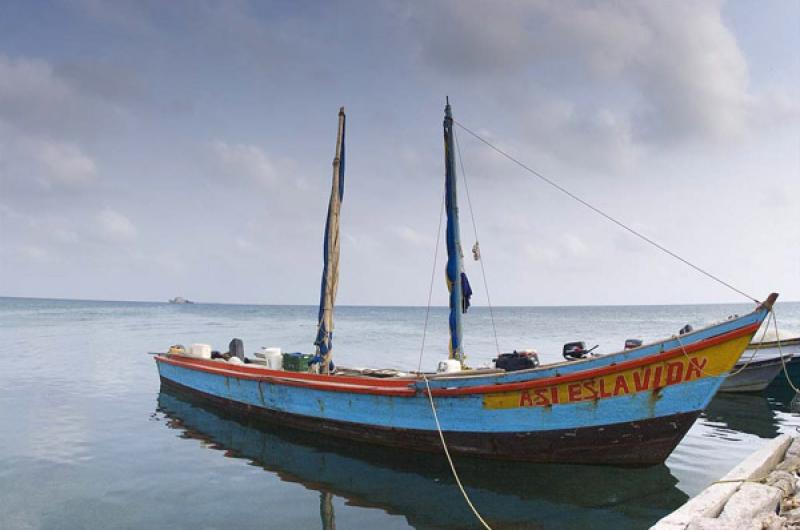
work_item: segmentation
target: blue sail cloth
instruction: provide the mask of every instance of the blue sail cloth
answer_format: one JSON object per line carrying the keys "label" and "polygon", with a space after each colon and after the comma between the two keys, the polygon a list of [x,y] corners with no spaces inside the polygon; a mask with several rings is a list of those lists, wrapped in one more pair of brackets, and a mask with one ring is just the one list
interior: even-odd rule
{"label": "blue sail cloth", "polygon": [[461,274],[462,294],[463,292],[462,303],[462,312],[466,313],[471,304],[470,305],[470,300],[473,293],[470,284],[466,275],[463,271]]}
{"label": "blue sail cloth", "polygon": [[333,311],[338,283],[339,241],[339,215],[344,192],[345,158],[345,115],[343,107],[339,113],[339,130],[336,156],[334,160],[334,170],[332,186],[325,229],[324,244],[324,265],[322,273],[318,319],[318,332],[314,343],[318,350],[318,354],[324,356],[328,355],[332,348],[333,324]]}
{"label": "blue sail cloth", "polygon": [[445,109],[445,117],[443,125],[444,133],[445,161],[445,207],[447,216],[446,235],[446,243],[448,258],[446,269],[447,282],[450,293],[449,303],[450,313],[449,319],[450,333],[449,349],[451,358],[463,361],[462,328],[461,315],[464,310],[464,301],[462,281],[463,265],[462,260],[458,214],[455,166],[453,148],[453,121],[449,101]]}

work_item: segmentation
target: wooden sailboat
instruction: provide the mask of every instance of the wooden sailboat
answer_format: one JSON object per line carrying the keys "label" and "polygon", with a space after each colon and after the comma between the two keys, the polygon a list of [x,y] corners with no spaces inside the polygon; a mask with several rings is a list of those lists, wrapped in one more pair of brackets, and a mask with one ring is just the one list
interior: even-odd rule
{"label": "wooden sailboat", "polygon": [[[322,283],[316,350],[321,373],[290,372],[252,365],[192,357],[180,352],[155,355],[162,385],[193,393],[222,405],[305,430],[366,442],[429,451],[441,451],[441,441],[428,396],[433,396],[440,427],[451,453],[506,459],[545,462],[646,465],[663,462],[716,393],[725,376],[739,358],[778,297],[773,293],[749,313],[690,333],[612,354],[511,372],[475,369],[439,374],[390,374],[378,371],[331,370],[333,311],[338,272],[338,229],[344,179],[344,111],[340,111],[332,190],[325,233],[325,264]],[[450,358],[463,362],[461,318],[466,296],[460,248],[451,107],[445,108],[444,131],[448,261],[446,270],[450,295]]]}

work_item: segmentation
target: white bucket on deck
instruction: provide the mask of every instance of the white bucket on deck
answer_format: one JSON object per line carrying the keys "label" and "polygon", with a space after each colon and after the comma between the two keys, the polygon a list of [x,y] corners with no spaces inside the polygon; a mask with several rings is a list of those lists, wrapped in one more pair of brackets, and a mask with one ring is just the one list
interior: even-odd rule
{"label": "white bucket on deck", "polygon": [[190,356],[205,359],[211,359],[211,346],[207,344],[196,343],[191,345],[190,352]]}
{"label": "white bucket on deck", "polygon": [[255,353],[255,356],[264,359],[266,367],[271,369],[280,370],[282,369],[282,350],[278,347],[262,347],[261,351]]}
{"label": "white bucket on deck", "polygon": [[461,364],[458,360],[454,359],[449,359],[440,361],[437,368],[437,372],[442,373],[452,373],[461,371]]}

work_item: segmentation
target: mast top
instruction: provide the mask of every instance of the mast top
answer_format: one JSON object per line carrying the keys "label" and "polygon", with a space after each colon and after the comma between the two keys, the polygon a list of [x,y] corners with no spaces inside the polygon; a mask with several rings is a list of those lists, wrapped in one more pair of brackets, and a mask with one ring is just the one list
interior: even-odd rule
{"label": "mast top", "polygon": [[344,115],[345,108],[343,105],[339,110],[339,114],[340,116]]}
{"label": "mast top", "polygon": [[451,109],[449,101],[449,96],[446,96],[446,98],[445,117],[452,120],[452,116]]}

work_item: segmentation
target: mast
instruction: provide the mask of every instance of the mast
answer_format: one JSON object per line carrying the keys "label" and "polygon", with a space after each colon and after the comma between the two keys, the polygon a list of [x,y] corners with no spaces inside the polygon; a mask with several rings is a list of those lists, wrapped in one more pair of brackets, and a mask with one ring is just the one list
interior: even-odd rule
{"label": "mast", "polygon": [[317,348],[317,354],[323,358],[320,369],[320,373],[328,373],[332,352],[333,320],[333,312],[338,285],[339,249],[339,224],[341,204],[343,199],[344,187],[345,159],[345,118],[344,107],[340,107],[335,157],[333,161],[332,184],[324,237],[324,265],[322,273],[317,335],[314,343]]}
{"label": "mast", "polygon": [[445,116],[443,125],[444,131],[445,161],[445,204],[447,217],[446,234],[446,242],[448,258],[446,269],[447,284],[450,292],[449,303],[450,312],[449,319],[450,334],[449,351],[450,358],[464,363],[464,356],[462,340],[462,313],[464,309],[464,297],[462,281],[463,267],[463,256],[461,251],[460,232],[458,213],[455,164],[454,157],[453,121],[448,97],[445,109]]}

